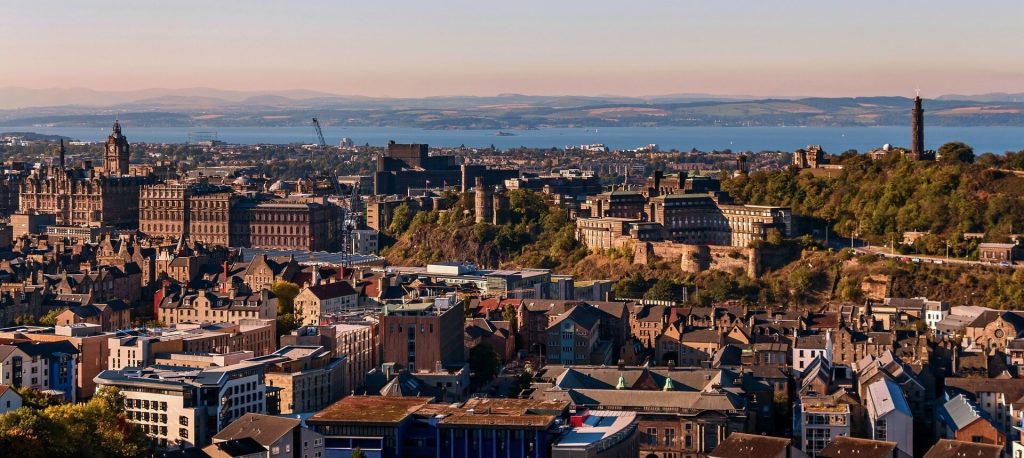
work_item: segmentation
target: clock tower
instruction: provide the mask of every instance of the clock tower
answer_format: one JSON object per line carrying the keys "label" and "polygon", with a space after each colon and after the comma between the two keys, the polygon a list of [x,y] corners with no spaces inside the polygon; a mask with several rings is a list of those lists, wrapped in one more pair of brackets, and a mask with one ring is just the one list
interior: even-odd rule
{"label": "clock tower", "polygon": [[104,169],[108,174],[117,176],[129,174],[130,147],[126,138],[122,133],[120,123],[116,119],[112,131],[106,143],[104,155]]}

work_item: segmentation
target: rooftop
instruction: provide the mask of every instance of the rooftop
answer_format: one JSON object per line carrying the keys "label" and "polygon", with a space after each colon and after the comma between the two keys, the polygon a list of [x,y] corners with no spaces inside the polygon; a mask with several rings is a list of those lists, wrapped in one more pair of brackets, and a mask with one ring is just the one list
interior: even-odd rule
{"label": "rooftop", "polygon": [[586,449],[594,447],[604,441],[616,441],[617,437],[627,436],[635,424],[636,413],[632,412],[610,411],[590,411],[581,426],[572,428],[567,432],[553,445],[553,449]]}
{"label": "rooftop", "polygon": [[246,413],[242,417],[228,425],[213,437],[214,442],[236,440],[246,438],[251,438],[261,445],[268,447],[301,423],[299,419],[272,416],[253,413]]}
{"label": "rooftop", "polygon": [[1003,447],[998,445],[967,442],[945,439],[940,439],[924,456],[924,458],[999,458],[1002,454]]}
{"label": "rooftop", "polygon": [[740,433],[732,433],[713,450],[710,455],[711,458],[770,458],[780,456],[791,443],[791,439],[786,438]]}
{"label": "rooftop", "polygon": [[348,396],[318,412],[308,419],[309,424],[353,423],[398,424],[420,408],[431,402],[433,398],[425,397],[395,397],[373,396]]}
{"label": "rooftop", "polygon": [[839,436],[832,439],[830,443],[822,450],[818,454],[818,458],[846,458],[852,456],[859,458],[892,458],[897,443],[866,439],[854,438],[846,436]]}

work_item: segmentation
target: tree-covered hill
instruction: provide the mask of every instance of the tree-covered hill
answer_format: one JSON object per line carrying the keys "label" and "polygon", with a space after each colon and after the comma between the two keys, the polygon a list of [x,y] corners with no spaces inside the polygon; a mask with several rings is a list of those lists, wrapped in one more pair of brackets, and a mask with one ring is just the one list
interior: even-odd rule
{"label": "tree-covered hill", "polygon": [[722,187],[741,203],[791,206],[795,215],[813,218],[830,226],[832,232],[848,238],[851,234],[875,243],[885,243],[894,238],[899,242],[904,231],[919,231],[931,233],[914,246],[921,252],[936,254],[944,250],[947,240],[966,253],[971,245],[964,241],[963,233],[983,232],[989,241],[1006,241],[1011,234],[1024,232],[1024,177],[1004,169],[1024,166],[1024,153],[1010,153],[1004,156],[983,155],[972,163],[973,153],[965,144],[944,144],[944,159],[937,161],[910,161],[895,153],[883,160],[876,161],[864,155],[846,154],[833,159],[844,168],[824,176],[792,168],[769,172],[757,172],[724,180]]}

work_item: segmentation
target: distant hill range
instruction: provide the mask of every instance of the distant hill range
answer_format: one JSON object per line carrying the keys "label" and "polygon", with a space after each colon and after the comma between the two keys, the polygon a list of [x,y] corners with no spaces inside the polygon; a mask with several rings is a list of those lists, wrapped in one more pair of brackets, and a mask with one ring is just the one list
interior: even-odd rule
{"label": "distant hill range", "polygon": [[[459,96],[416,98],[386,98],[338,95],[308,90],[265,92],[229,91],[205,88],[122,91],[97,91],[86,89],[33,89],[0,87],[0,126],[63,126],[104,127],[117,115],[129,126],[182,126],[197,127],[306,125],[313,116],[325,125],[392,126],[396,127],[510,129],[581,126],[591,127],[690,126],[863,126],[908,125],[912,100],[902,97],[808,98],[764,98],[702,94],[682,94],[644,97],[596,96],[538,96],[507,94],[487,97]],[[973,96],[946,95],[924,102],[928,126],[1024,126],[1024,94],[993,93]]]}

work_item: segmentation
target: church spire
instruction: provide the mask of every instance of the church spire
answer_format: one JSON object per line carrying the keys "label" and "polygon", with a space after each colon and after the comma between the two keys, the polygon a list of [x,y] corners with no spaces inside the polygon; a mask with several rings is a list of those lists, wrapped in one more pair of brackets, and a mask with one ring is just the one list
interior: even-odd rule
{"label": "church spire", "polygon": [[65,169],[66,164],[65,161],[65,154],[66,152],[63,138],[61,138],[60,140],[59,159],[60,157],[59,162],[61,170]]}

